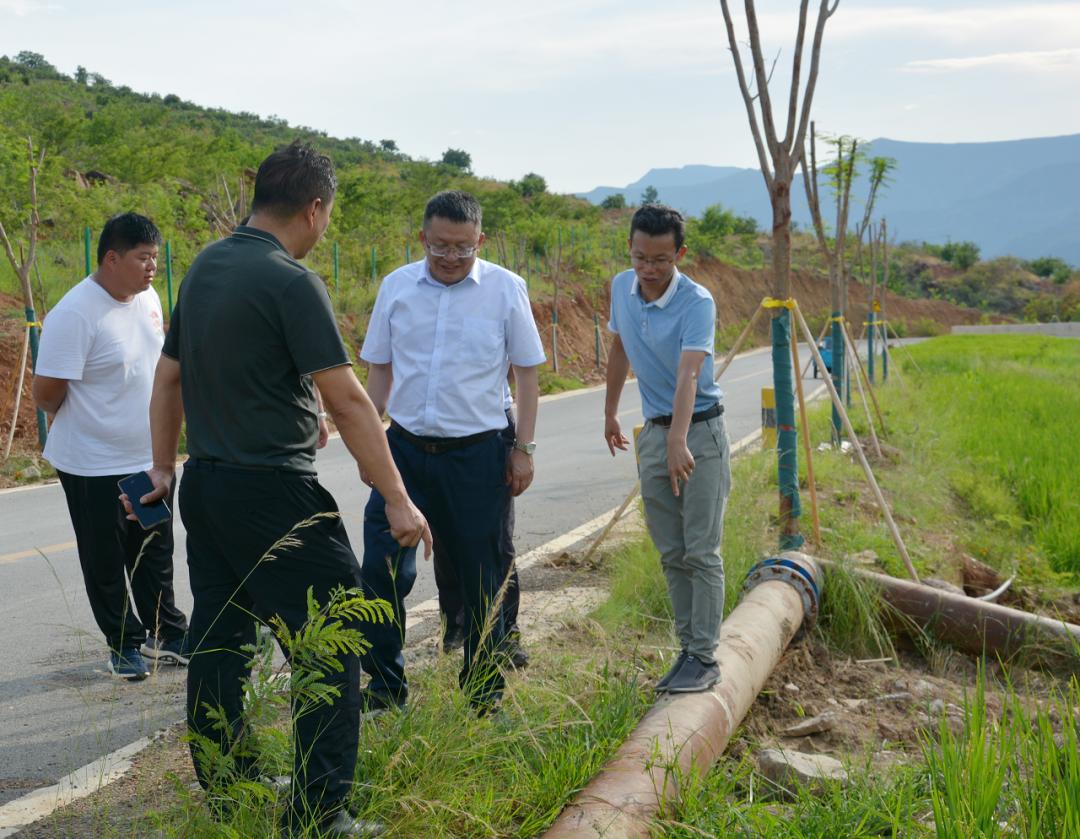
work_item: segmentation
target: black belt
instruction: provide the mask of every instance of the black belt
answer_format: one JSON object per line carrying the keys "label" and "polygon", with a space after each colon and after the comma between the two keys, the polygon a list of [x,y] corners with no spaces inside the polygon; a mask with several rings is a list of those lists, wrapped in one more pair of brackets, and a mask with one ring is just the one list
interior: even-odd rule
{"label": "black belt", "polygon": [[263,465],[252,465],[240,464],[214,459],[191,457],[182,465],[186,468],[258,473],[283,473],[301,475],[309,475],[314,473],[279,466]]}
{"label": "black belt", "polygon": [[391,420],[390,427],[394,432],[402,436],[405,440],[429,454],[440,454],[466,447],[494,436],[500,432],[496,429],[490,430],[462,437],[435,437],[416,435],[408,431],[395,421]]}
{"label": "black belt", "polygon": [[[718,403],[710,407],[691,415],[691,424],[709,420],[721,416],[724,412],[724,406]],[[672,423],[672,415],[664,415],[647,420],[651,423],[665,427],[670,427]]]}

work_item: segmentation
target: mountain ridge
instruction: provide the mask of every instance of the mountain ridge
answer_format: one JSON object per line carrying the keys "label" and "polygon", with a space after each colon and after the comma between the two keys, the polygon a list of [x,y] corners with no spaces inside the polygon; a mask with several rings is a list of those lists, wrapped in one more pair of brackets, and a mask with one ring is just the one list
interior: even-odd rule
{"label": "mountain ridge", "polygon": [[[862,145],[868,155],[890,157],[898,163],[875,206],[875,217],[885,217],[899,240],[937,242],[974,240],[985,258],[1009,254],[1028,259],[1049,255],[1059,256],[1075,266],[1080,260],[1080,172],[1080,134],[1001,141],[950,143],[926,143],[879,138]],[[759,169],[696,165],[651,169],[641,178],[621,188],[605,186],[574,194],[597,204],[610,194],[623,193],[629,202],[638,202],[646,186],[656,187],[660,200],[698,216],[707,206],[718,203],[740,215],[751,215],[766,229],[771,225],[771,209]],[[801,227],[811,223],[799,175],[793,187],[793,217]],[[865,178],[856,178],[852,194],[852,219],[859,217],[866,190]]]}

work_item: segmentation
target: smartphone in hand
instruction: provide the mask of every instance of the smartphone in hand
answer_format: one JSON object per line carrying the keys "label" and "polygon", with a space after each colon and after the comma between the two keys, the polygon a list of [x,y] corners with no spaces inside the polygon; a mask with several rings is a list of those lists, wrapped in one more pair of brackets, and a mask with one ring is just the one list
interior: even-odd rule
{"label": "smartphone in hand", "polygon": [[146,472],[140,472],[121,479],[118,483],[119,488],[128,498],[137,521],[144,530],[148,530],[169,519],[171,515],[170,511],[164,499],[145,505],[140,502],[141,497],[153,491],[154,487],[149,476]]}

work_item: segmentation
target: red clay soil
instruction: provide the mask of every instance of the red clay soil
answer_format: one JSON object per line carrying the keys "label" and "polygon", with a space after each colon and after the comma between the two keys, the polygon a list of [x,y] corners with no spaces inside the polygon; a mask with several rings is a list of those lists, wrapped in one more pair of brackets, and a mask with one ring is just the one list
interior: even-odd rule
{"label": "red clay soil", "polygon": [[[592,383],[603,379],[595,364],[594,313],[599,315],[603,344],[602,359],[611,339],[607,331],[608,295],[606,290],[602,300],[589,300],[583,294],[559,296],[559,372]],[[771,276],[767,271],[742,269],[709,258],[682,266],[685,273],[710,290],[717,302],[720,326],[745,324],[760,304],[771,292]],[[940,300],[910,299],[888,293],[885,302],[886,315],[891,322],[901,321],[911,326],[924,319],[943,326],[946,333],[951,325],[979,323],[982,312]],[[792,292],[808,321],[820,323],[829,312],[830,300],[828,279],[802,271],[792,271]],[[868,288],[852,281],[849,287],[849,317],[859,335],[868,310]],[[552,355],[551,300],[533,300],[533,311],[549,360]],[[751,342],[759,346],[767,343],[769,334],[768,319],[761,318]]]}
{"label": "red clay soil", "polygon": [[[602,299],[592,299],[582,292],[561,294],[559,302],[559,373],[590,383],[602,382],[602,366],[611,339],[607,329],[608,302],[606,289]],[[766,271],[741,269],[707,258],[683,267],[687,274],[709,289],[717,300],[718,316],[721,326],[743,324],[751,317],[763,297],[769,296],[771,279]],[[23,309],[21,302],[12,296],[0,293],[0,436],[4,441],[10,424],[13,392],[22,339]],[[939,300],[914,300],[889,294],[885,303],[888,319],[913,324],[924,319],[946,326],[979,322],[982,313]],[[829,309],[828,279],[804,272],[792,272],[793,292],[808,319],[819,322]],[[29,446],[36,444],[36,418],[30,390],[29,368],[24,383],[16,434],[16,441]],[[551,304],[549,300],[533,300],[532,307],[546,352],[552,359],[552,329]],[[849,291],[850,318],[860,332],[867,308],[867,288],[853,282]],[[354,350],[359,348],[361,318],[346,314],[342,319],[342,330]],[[601,329],[601,367],[596,365],[594,314],[598,315]],[[768,321],[763,318],[753,339],[754,345],[764,345],[768,339]]]}
{"label": "red clay soil", "polygon": [[[25,331],[24,307],[21,301],[7,294],[0,293],[0,455],[10,429],[18,371]],[[27,368],[24,378],[16,432],[16,443],[36,443],[37,437],[36,415],[31,392],[31,370],[28,350],[27,357]]]}

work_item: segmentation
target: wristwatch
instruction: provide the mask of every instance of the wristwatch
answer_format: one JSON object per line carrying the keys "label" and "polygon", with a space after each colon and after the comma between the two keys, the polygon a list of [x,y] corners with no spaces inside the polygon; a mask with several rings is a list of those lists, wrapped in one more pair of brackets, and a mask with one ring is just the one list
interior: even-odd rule
{"label": "wristwatch", "polygon": [[513,448],[526,454],[527,455],[532,456],[536,448],[536,442],[524,442],[516,440],[514,441]]}

